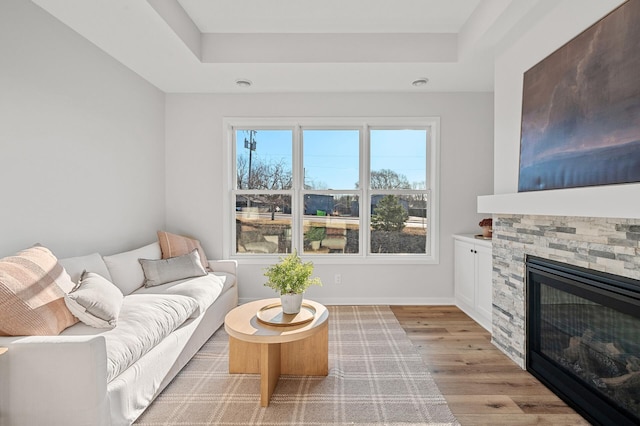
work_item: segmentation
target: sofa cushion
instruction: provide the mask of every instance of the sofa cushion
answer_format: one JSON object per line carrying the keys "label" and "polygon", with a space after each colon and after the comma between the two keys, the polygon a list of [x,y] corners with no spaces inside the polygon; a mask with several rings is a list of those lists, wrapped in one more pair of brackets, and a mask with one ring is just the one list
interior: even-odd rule
{"label": "sofa cushion", "polygon": [[74,315],[84,323],[95,328],[115,328],[123,300],[123,294],[116,286],[100,275],[92,272],[86,272],[82,274],[81,279],[76,287],[69,294],[65,295],[65,302],[67,306]]}
{"label": "sofa cushion", "polygon": [[196,317],[208,309],[225,289],[225,279],[212,273],[210,273],[204,276],[177,281],[158,286],[138,289],[134,294],[152,294],[179,295],[191,297],[197,301],[199,308],[191,316]]}
{"label": "sofa cushion", "polygon": [[78,322],[64,303],[64,295],[75,286],[67,273],[50,250],[41,246],[36,246],[20,251],[15,255],[0,259],[0,335],[56,335],[66,328]]}
{"label": "sofa cushion", "polygon": [[158,231],[157,233],[158,241],[160,245],[163,259],[184,255],[190,253],[192,250],[197,249],[202,265],[205,270],[210,270],[206,255],[198,240],[180,235],[174,234],[164,231]]}
{"label": "sofa cushion", "polygon": [[161,259],[161,254],[160,247],[157,241],[143,247],[133,250],[109,256],[104,256],[103,258],[108,268],[113,283],[121,290],[124,295],[128,295],[138,288],[142,287],[145,279],[143,271],[138,259],[142,258],[147,259]]}
{"label": "sofa cushion", "polygon": [[198,304],[193,298],[176,295],[169,296],[161,295],[149,295],[133,294],[126,297],[120,315],[118,327],[103,334],[107,341],[107,358],[108,376],[106,380],[110,381],[131,365],[186,321],[198,308]]}
{"label": "sofa cushion", "polygon": [[104,337],[106,342],[107,364],[107,383],[112,380],[132,365],[140,358],[191,317],[198,308],[198,304],[193,298],[179,295],[147,294],[135,294],[125,296],[116,327],[106,331],[90,327],[81,323],[67,329],[61,334],[66,335],[100,335]]}
{"label": "sofa cushion", "polygon": [[78,283],[83,272],[86,271],[96,273],[108,280],[111,282],[112,278],[102,257],[99,253],[93,253],[87,255],[61,259],[59,259],[59,263],[64,267],[74,283]]}
{"label": "sofa cushion", "polygon": [[207,274],[200,261],[197,249],[195,249],[184,255],[163,259],[154,260],[144,259],[138,259],[141,265],[145,276],[144,287],[151,287],[175,281],[193,277],[203,276]]}

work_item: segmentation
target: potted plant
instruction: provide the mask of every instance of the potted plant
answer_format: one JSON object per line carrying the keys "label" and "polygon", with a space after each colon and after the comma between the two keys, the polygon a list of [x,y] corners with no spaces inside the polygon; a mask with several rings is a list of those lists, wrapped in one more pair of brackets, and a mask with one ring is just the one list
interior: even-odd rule
{"label": "potted plant", "polygon": [[313,271],[313,262],[303,262],[295,250],[290,255],[280,258],[280,262],[265,269],[264,275],[269,279],[264,285],[273,289],[279,292],[281,298],[283,313],[288,314],[297,314],[301,308],[304,291],[311,285],[323,285],[318,277],[310,278]]}
{"label": "potted plant", "polygon": [[322,227],[311,227],[305,234],[305,238],[310,241],[311,249],[316,251],[320,248],[320,244],[322,240],[326,237],[326,228]]}
{"label": "potted plant", "polygon": [[482,236],[486,238],[488,238],[492,237],[492,218],[486,218],[479,222],[479,226],[482,227]]}

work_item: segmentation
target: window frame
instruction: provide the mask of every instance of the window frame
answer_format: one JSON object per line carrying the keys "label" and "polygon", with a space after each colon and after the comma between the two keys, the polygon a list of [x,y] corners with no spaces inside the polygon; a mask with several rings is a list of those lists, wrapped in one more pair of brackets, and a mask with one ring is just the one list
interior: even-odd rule
{"label": "window frame", "polygon": [[[280,193],[290,195],[292,201],[291,228],[292,248],[302,247],[304,215],[300,214],[303,208],[305,194],[353,194],[359,196],[359,224],[360,230],[359,253],[338,253],[315,255],[298,250],[300,254],[318,264],[439,264],[439,229],[440,117],[380,117],[294,118],[268,118],[228,117],[223,119],[223,199],[221,204],[223,209],[223,254],[226,258],[249,264],[273,264],[283,253],[263,254],[245,254],[237,253],[236,245],[235,208],[232,209],[232,200],[239,194]],[[293,187],[289,190],[236,190],[236,130],[292,130],[292,175]],[[360,130],[359,188],[354,190],[344,189],[310,190],[304,188],[302,134],[303,130],[356,130]],[[427,130],[425,190],[370,189],[370,130],[400,130],[404,129]],[[407,195],[427,193],[427,218],[426,253],[368,253],[370,246],[370,221],[371,215],[370,196],[378,194]]]}

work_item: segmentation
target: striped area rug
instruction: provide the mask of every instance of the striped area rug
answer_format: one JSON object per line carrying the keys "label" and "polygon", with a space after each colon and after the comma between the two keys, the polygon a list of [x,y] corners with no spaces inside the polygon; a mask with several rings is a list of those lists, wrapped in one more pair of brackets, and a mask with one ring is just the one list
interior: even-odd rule
{"label": "striped area rug", "polygon": [[218,330],[173,381],[135,423],[142,426],[173,425],[368,425],[459,425],[424,365],[421,358],[389,308],[385,306],[329,306],[329,376],[323,377],[282,376],[267,408],[259,407],[259,376],[250,374],[228,374],[228,337],[223,328]]}

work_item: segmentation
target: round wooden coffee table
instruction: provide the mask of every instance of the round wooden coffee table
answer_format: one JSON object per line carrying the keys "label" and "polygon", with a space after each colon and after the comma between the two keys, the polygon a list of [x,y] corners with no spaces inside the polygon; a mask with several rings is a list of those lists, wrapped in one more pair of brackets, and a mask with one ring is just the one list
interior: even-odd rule
{"label": "round wooden coffee table", "polygon": [[228,313],[225,318],[225,329],[229,335],[229,373],[261,374],[260,404],[264,407],[268,406],[270,398],[281,374],[292,375],[326,376],[328,372],[328,310],[321,304],[307,299],[303,301],[315,309],[315,314],[312,320],[303,324],[292,326],[272,326],[259,321],[257,317],[258,311],[265,306],[279,303],[279,298],[259,300],[238,306]]}

